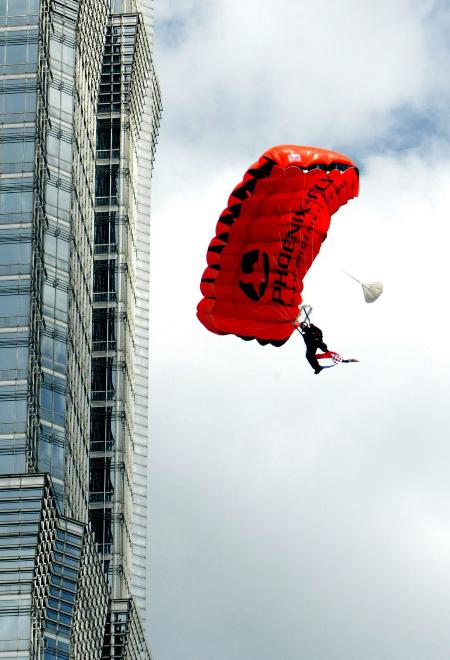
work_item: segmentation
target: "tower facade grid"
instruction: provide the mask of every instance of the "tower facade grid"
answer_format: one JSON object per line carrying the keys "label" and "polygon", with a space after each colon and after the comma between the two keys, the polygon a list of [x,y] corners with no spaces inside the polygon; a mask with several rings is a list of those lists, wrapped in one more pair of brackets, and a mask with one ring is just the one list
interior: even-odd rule
{"label": "tower facade grid", "polygon": [[143,628],[146,602],[148,386],[150,184],[161,108],[159,88],[152,61],[152,0],[125,0],[0,0],[0,659],[67,659],[151,658]]}

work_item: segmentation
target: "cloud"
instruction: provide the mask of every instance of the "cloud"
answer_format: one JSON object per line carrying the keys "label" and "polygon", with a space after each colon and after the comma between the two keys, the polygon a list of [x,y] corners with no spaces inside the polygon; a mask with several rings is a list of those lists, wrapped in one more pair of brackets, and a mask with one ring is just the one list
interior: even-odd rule
{"label": "cloud", "polygon": [[389,113],[405,115],[405,111],[427,116],[431,99],[444,92],[443,75],[448,58],[447,48],[441,37],[449,11],[437,13],[438,4],[404,1],[394,3],[385,1],[372,5],[351,0],[338,3],[324,2],[317,4],[281,0],[276,4],[267,0],[248,0],[244,3],[230,1],[200,4],[196,11],[191,3],[184,4],[179,20],[183,23],[182,38],[173,46],[170,27],[174,14],[167,20],[167,6],[162,8],[161,37],[156,53],[166,107],[165,128],[182,148],[193,143],[202,156],[208,151],[220,160],[220,152],[236,154],[257,148],[254,155],[272,145],[285,142],[323,144],[336,148],[351,142],[361,146],[371,145],[396,128]]}

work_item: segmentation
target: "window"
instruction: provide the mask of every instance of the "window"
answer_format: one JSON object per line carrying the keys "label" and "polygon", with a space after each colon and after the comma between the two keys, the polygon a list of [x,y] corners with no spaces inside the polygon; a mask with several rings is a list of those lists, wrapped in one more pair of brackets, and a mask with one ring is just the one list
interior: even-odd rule
{"label": "window", "polygon": [[96,212],[95,217],[94,240],[96,253],[115,252],[117,248],[116,243],[116,224],[117,216],[116,212],[107,213],[103,212]]}
{"label": "window", "polygon": [[[4,115],[3,121],[30,121],[34,119],[36,104],[36,91],[14,91],[9,87],[4,87],[0,93],[0,113]],[[18,115],[23,115],[22,117],[18,117]]]}
{"label": "window", "polygon": [[72,90],[64,89],[62,87],[62,83],[58,87],[50,86],[49,91],[49,113],[57,118],[61,118],[67,121],[71,121],[73,106],[73,97]]}
{"label": "window", "polygon": [[107,120],[99,120],[97,124],[97,158],[104,159],[116,158],[119,156],[120,142],[120,118],[114,118]]}
{"label": "window", "polygon": [[61,479],[64,479],[64,448],[62,445],[51,442],[46,439],[39,439],[39,454],[38,458],[39,464],[39,470],[49,473]]}
{"label": "window", "polygon": [[[9,422],[14,422],[20,420],[25,420],[26,416],[26,401],[21,399],[12,398],[10,399],[0,399],[0,419],[2,423]],[[12,392],[10,397],[14,397],[14,392]],[[3,389],[5,388],[0,388],[0,393]]]}
{"label": "window", "polygon": [[26,15],[30,11],[34,11],[34,13],[37,13],[37,0],[32,0],[30,3],[30,0],[3,0],[0,4],[0,13],[4,14],[11,16],[15,16]]}
{"label": "window", "polygon": [[64,339],[51,336],[47,334],[43,334],[41,338],[41,352],[43,365],[60,371],[65,372],[65,368],[67,363],[67,346]]}
{"label": "window", "polygon": [[33,169],[34,155],[34,142],[27,139],[27,136],[20,140],[20,136],[13,136],[3,135],[4,142],[0,142],[0,165],[2,173],[25,172],[29,172]]}
{"label": "window", "polygon": [[6,74],[34,72],[36,70],[37,56],[37,31],[15,30],[1,34],[5,38],[0,45],[0,72]]}
{"label": "window", "polygon": [[63,321],[67,321],[68,294],[64,285],[64,289],[52,286],[49,284],[44,284],[43,289],[43,298],[44,312],[49,316]]}
{"label": "window", "polygon": [[110,400],[114,398],[115,382],[115,372],[113,368],[114,361],[114,357],[99,357],[92,359],[92,383],[91,387],[93,400]]}
{"label": "window", "polygon": [[[13,432],[23,433],[25,430],[27,418],[27,403],[25,399],[25,394],[22,394],[16,391],[11,391],[2,395],[4,396],[10,396],[10,399],[4,398],[0,399],[0,434],[15,433]],[[4,388],[0,388],[1,392]]]}
{"label": "window", "polygon": [[[8,324],[7,318],[8,319],[12,320],[9,322],[26,324],[28,321],[30,301],[29,293],[25,291],[20,291],[16,293],[12,293],[8,292],[4,294],[0,291],[0,325],[4,326]],[[12,321],[15,317],[16,321]]]}
{"label": "window", "polygon": [[99,551],[103,554],[107,554],[111,552],[111,547],[113,539],[111,509],[93,509],[90,513],[91,521],[96,543],[98,544]]}
{"label": "window", "polygon": [[70,136],[58,134],[50,132],[47,138],[47,152],[50,163],[56,166],[60,166],[69,171],[71,167],[72,159],[72,141]]}
{"label": "window", "polygon": [[65,405],[66,403],[64,381],[62,378],[57,378],[54,374],[53,378],[45,373],[44,379],[44,383],[41,387],[41,406],[40,411],[42,418],[50,422],[63,426],[65,421]]}
{"label": "window", "polygon": [[70,653],[70,647],[68,643],[61,641],[56,640],[52,638],[45,637],[45,645],[44,660],[68,660]]}
{"label": "window", "polygon": [[[0,473],[5,474],[19,474],[25,472],[26,460],[25,451],[25,450],[21,453],[0,454]],[[1,410],[1,401],[0,403],[0,412]],[[0,428],[2,426],[0,423]]]}
{"label": "window", "polygon": [[44,257],[47,263],[62,269],[66,272],[68,272],[69,264],[68,266],[69,258],[69,241],[64,237],[59,235],[57,228],[54,233],[46,232],[44,239]]}
{"label": "window", "polygon": [[17,378],[25,378],[28,362],[28,346],[10,345],[3,345],[4,335],[0,333],[0,379],[4,380]]}
{"label": "window", "polygon": [[53,67],[55,67],[62,69],[68,73],[73,70],[74,65],[75,53],[74,46],[67,42],[62,35],[55,34],[50,41],[50,55]]}
{"label": "window", "polygon": [[71,187],[70,183],[66,178],[62,181],[60,180],[47,183],[46,188],[46,205],[49,213],[58,217],[69,222],[70,218],[71,194]]}
{"label": "window", "polygon": [[0,242],[0,274],[20,274],[29,272],[31,269],[31,243],[27,241],[17,241],[13,242]]}
{"label": "window", "polygon": [[108,458],[92,458],[90,461],[90,483],[89,487],[90,491],[90,501],[111,501],[114,490],[112,479],[113,471],[111,465],[111,458],[107,457]]}
{"label": "window", "polygon": [[[4,614],[0,615],[0,639],[3,642],[9,641],[14,642],[21,640],[29,639],[31,628],[31,613],[26,613]],[[7,646],[3,645],[2,650],[16,650],[17,648],[16,643]]]}
{"label": "window", "polygon": [[32,211],[32,192],[30,192],[24,190],[20,191],[16,191],[0,192],[0,214],[8,214],[30,212]]}
{"label": "window", "polygon": [[92,328],[93,350],[96,351],[101,351],[114,350],[116,346],[115,335],[115,309],[94,309],[93,314],[93,324]]}
{"label": "window", "polygon": [[94,295],[94,302],[105,301],[116,301],[116,293],[115,260],[108,259],[94,261],[93,285]]}
{"label": "window", "polygon": [[117,204],[117,192],[119,167],[116,163],[112,165],[99,165],[96,169],[96,204],[101,205],[113,205]]}
{"label": "window", "polygon": [[113,449],[114,439],[112,409],[110,408],[91,408],[91,451],[107,451]]}

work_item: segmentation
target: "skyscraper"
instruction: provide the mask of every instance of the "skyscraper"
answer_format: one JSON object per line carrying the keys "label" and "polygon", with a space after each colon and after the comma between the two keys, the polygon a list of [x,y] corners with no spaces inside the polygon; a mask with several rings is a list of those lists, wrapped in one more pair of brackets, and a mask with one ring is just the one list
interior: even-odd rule
{"label": "skyscraper", "polygon": [[0,659],[146,659],[150,657],[143,630],[146,599],[148,380],[148,304],[150,183],[161,105],[152,59],[152,0],[0,0],[0,369]]}

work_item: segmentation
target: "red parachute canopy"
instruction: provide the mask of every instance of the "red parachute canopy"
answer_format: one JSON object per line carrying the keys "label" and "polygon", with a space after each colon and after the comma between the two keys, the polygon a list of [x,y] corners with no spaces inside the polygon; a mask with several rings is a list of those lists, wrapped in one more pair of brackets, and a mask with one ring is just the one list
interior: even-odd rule
{"label": "red parachute canopy", "polygon": [[327,235],[331,215],[350,199],[358,195],[358,171],[354,163],[346,156],[335,152],[307,146],[281,145],[268,150],[247,170],[242,182],[234,188],[216,226],[216,234],[209,245],[206,268],[201,281],[201,291],[204,297],[197,306],[197,316],[209,331],[219,334],[234,334],[244,339],[256,339],[262,344],[282,345],[294,331],[302,299],[303,280]]}

